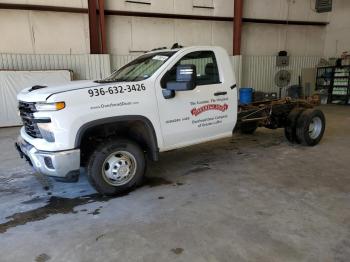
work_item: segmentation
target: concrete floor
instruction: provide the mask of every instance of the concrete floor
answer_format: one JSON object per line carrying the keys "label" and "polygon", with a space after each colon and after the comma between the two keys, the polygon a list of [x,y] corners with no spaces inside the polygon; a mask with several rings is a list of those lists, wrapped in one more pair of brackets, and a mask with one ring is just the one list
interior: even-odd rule
{"label": "concrete floor", "polygon": [[47,183],[33,174],[29,167],[19,158],[12,147],[19,128],[0,129],[0,261],[151,261],[294,261],[350,261],[350,107],[327,106],[322,109],[326,112],[327,126],[325,136],[320,145],[310,148],[287,144],[282,130],[275,131],[260,129],[252,136],[234,135],[233,139],[226,139],[163,154],[159,163],[150,164],[146,185],[122,197],[107,199],[96,196],[84,177],[76,185],[53,182]]}

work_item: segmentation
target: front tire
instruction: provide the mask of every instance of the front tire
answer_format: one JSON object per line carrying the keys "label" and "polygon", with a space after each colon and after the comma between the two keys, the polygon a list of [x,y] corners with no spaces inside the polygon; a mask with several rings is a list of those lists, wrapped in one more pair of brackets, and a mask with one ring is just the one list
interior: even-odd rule
{"label": "front tire", "polygon": [[308,146],[313,146],[318,144],[322,138],[325,130],[325,117],[322,111],[313,109],[304,110],[297,120],[297,126],[296,131],[297,137],[301,144]]}
{"label": "front tire", "polygon": [[141,184],[146,167],[146,162],[144,153],[140,147],[135,143],[126,139],[118,139],[114,140],[110,140],[107,142],[102,144],[94,151],[89,160],[87,167],[87,173],[90,184],[101,194],[111,196],[119,195],[129,191]]}

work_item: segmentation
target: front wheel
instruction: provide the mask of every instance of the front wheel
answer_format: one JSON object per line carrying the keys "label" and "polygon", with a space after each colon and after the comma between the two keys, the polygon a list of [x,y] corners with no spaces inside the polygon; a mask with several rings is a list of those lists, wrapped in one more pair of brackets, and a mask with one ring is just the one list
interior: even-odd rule
{"label": "front wheel", "polygon": [[92,154],[88,163],[87,170],[87,175],[92,186],[101,194],[110,196],[122,194],[131,190],[142,182],[142,179],[145,172],[146,162],[144,154],[140,147],[135,143],[129,140],[123,139],[119,139],[115,140],[110,140],[107,142],[100,145]]}
{"label": "front wheel", "polygon": [[296,133],[298,139],[302,145],[313,146],[318,144],[322,138],[325,130],[325,117],[322,111],[315,109],[308,109],[303,111],[297,120]]}

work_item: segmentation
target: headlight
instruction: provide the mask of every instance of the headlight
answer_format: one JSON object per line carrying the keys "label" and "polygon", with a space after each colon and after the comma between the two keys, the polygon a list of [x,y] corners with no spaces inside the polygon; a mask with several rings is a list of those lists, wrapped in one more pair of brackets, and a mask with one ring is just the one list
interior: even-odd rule
{"label": "headlight", "polygon": [[61,110],[65,108],[65,102],[56,102],[54,103],[36,103],[35,106],[36,110],[39,111],[56,111]]}
{"label": "headlight", "polygon": [[52,124],[50,123],[37,123],[37,125],[43,138],[47,141],[50,142],[55,142],[55,139],[52,128]]}

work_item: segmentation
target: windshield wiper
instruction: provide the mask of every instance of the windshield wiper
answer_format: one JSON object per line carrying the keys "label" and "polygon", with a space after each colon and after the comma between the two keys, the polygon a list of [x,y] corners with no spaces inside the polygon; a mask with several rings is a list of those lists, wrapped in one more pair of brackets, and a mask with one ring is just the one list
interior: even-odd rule
{"label": "windshield wiper", "polygon": [[118,79],[103,80],[103,79],[101,80],[97,80],[93,82],[100,83],[109,83],[120,82],[124,82],[128,80],[126,79],[125,79],[122,78]]}
{"label": "windshield wiper", "polygon": [[101,80],[97,80],[93,81],[96,83],[107,83],[114,82],[114,80],[106,80],[102,79]]}

